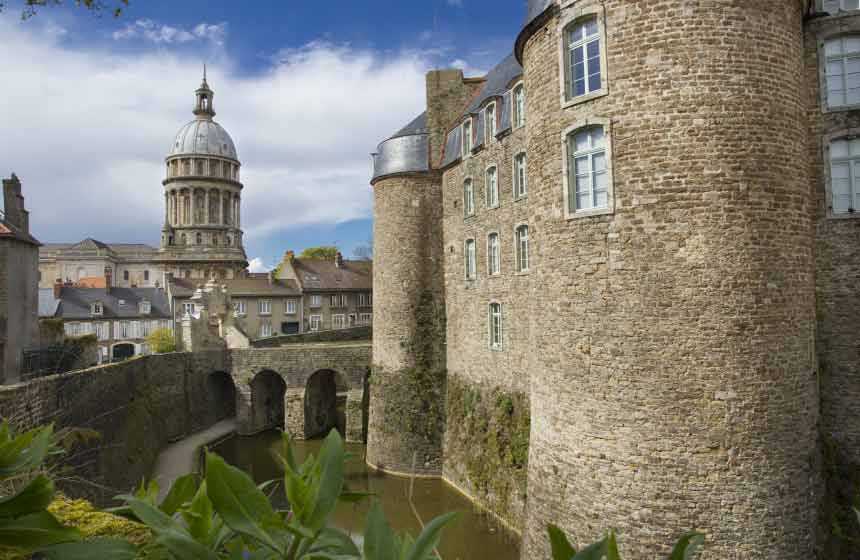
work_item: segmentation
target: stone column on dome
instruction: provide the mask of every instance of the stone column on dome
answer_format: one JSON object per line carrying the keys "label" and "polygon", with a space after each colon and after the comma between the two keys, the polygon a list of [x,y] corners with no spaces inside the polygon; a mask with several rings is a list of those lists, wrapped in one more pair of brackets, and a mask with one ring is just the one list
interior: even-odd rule
{"label": "stone column on dome", "polygon": [[165,225],[169,225],[169,193],[165,191],[165,202],[164,213],[165,211],[164,217],[164,221]]}
{"label": "stone column on dome", "polygon": [[223,192],[219,188],[218,194],[219,222],[219,224],[224,225],[226,224],[225,220],[224,205],[224,197]]}
{"label": "stone column on dome", "polygon": [[210,221],[209,189],[206,189],[204,193],[204,204],[205,208],[204,215],[204,224],[209,225]]}

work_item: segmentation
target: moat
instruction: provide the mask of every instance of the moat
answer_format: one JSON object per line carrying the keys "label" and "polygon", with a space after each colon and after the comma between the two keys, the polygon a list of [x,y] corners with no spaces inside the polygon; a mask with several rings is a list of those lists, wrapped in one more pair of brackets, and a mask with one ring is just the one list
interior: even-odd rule
{"label": "moat", "polygon": [[[413,500],[417,511],[425,524],[435,516],[451,511],[461,512],[458,518],[444,530],[438,551],[445,560],[514,560],[519,559],[520,539],[516,534],[503,526],[491,515],[472,504],[466,497],[440,479],[414,479]],[[407,532],[417,537],[421,529],[407,499],[411,480],[381,473],[368,468],[364,462],[365,446],[360,444],[346,444],[347,451],[353,456],[346,464],[346,484],[350,490],[372,492],[378,498],[393,529],[400,534]],[[282,471],[272,454],[280,445],[280,436],[275,430],[250,437],[229,436],[211,448],[232,464],[250,472],[257,482],[282,477]],[[333,524],[355,536],[363,533],[364,521],[369,505],[368,501],[361,504],[340,504],[332,518]],[[309,454],[318,454],[321,440],[295,442],[297,459],[301,461]],[[276,493],[282,499],[283,493]]]}

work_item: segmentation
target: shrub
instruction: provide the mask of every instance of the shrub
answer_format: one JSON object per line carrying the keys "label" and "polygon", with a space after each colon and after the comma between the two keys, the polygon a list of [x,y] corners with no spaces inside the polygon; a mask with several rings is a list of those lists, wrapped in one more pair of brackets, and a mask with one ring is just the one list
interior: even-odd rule
{"label": "shrub", "polygon": [[164,328],[160,328],[153,331],[146,339],[147,342],[150,346],[151,352],[159,354],[172,352],[176,350],[176,344],[174,334],[170,329]]}

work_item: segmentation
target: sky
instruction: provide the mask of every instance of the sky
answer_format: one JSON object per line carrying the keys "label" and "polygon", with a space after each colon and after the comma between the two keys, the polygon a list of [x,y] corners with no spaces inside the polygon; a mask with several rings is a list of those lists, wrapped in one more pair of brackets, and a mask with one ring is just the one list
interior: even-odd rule
{"label": "sky", "polygon": [[525,14],[525,0],[256,0],[132,0],[119,17],[92,15],[72,5],[46,8],[33,18],[21,21],[20,0],[12,0],[0,16],[0,176],[15,172],[22,182],[33,233],[41,242],[74,242],[90,237],[109,243],[140,242],[157,246],[164,215],[163,198],[164,158],[179,128],[193,117],[194,94],[206,62],[217,121],[233,136],[242,165],[242,220],[246,250],[253,271],[267,270],[289,249],[299,252],[307,246],[338,245],[346,256],[372,239],[371,151],[381,142],[425,109],[424,74],[432,68],[458,67],[468,76],[482,75],[511,51]]}

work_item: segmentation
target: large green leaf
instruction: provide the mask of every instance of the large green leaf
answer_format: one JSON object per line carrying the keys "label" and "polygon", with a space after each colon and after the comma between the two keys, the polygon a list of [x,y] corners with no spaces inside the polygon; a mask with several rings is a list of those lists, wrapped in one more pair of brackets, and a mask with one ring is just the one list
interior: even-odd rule
{"label": "large green leaf", "polygon": [[112,538],[103,538],[84,542],[64,543],[50,546],[39,551],[46,560],[134,560],[137,556],[137,548],[125,540]]}
{"label": "large green leaf", "polygon": [[614,533],[610,532],[604,539],[585,548],[578,552],[573,558],[573,560],[620,560],[616,539]]}
{"label": "large green leaf", "polygon": [[183,505],[191,501],[197,492],[198,486],[197,475],[193,473],[189,473],[176,479],[173,483],[167,495],[158,507],[168,515],[172,515]]}
{"label": "large green leaf", "polygon": [[316,532],[320,530],[325,526],[330,515],[336,506],[343,488],[344,452],[343,442],[337,430],[333,429],[326,438],[322,446],[319,457],[319,474],[313,485],[313,504],[305,523],[310,529]]}
{"label": "large green leaf", "polygon": [[374,501],[367,516],[363,547],[364,558],[368,560],[397,560],[399,555],[398,552],[398,544],[384,515],[378,501]]}
{"label": "large green leaf", "polygon": [[575,556],[577,551],[570,543],[565,533],[560,528],[550,523],[547,527],[550,540],[553,560],[570,560]]}
{"label": "large green leaf", "polygon": [[704,541],[704,535],[697,532],[690,532],[681,537],[676,544],[668,560],[691,560],[695,553],[696,549],[700,547]]}
{"label": "large green leaf", "polygon": [[203,544],[196,541],[189,535],[183,531],[176,529],[170,529],[159,533],[156,542],[168,549],[175,558],[182,560],[219,560],[219,555]]}
{"label": "large green leaf", "polygon": [[41,511],[13,519],[0,521],[0,545],[20,548],[27,550],[33,550],[57,543],[76,541],[80,539],[80,533],[75,529],[62,526],[48,511]]}
{"label": "large green leaf", "polygon": [[213,535],[214,508],[207,494],[206,485],[205,480],[197,490],[188,508],[182,511],[182,515],[185,520],[191,535],[195,540],[202,542],[211,542],[215,544],[216,539]]}
{"label": "large green leaf", "polygon": [[350,536],[342,531],[334,528],[325,528],[319,534],[317,539],[309,548],[309,555],[324,552],[330,556],[353,557],[360,557],[362,554]]}
{"label": "large green leaf", "polygon": [[44,510],[51,503],[54,493],[54,483],[44,475],[38,475],[16,494],[12,496],[4,498],[0,501],[0,518],[10,518],[19,516]]}
{"label": "large green leaf", "polygon": [[252,538],[275,550],[281,549],[262,527],[263,520],[273,517],[274,512],[267,498],[246,473],[228,465],[219,457],[211,452],[206,454],[206,476],[207,494],[215,509],[227,525],[237,532]]}
{"label": "large green leaf", "polygon": [[423,560],[432,554],[433,550],[437,547],[439,541],[442,528],[457,516],[457,512],[452,512],[435,518],[429,523],[424,528],[412,547],[406,560]]}
{"label": "large green leaf", "polygon": [[136,518],[156,533],[179,529],[178,523],[169,516],[150,503],[142,499],[128,497],[127,502]]}

